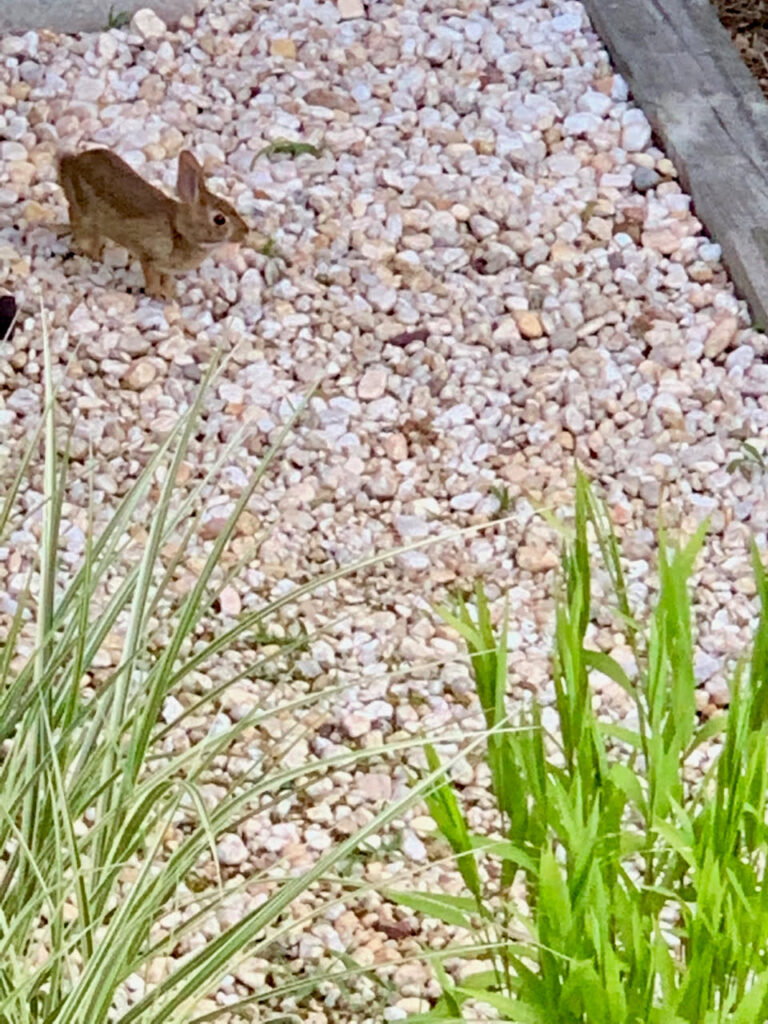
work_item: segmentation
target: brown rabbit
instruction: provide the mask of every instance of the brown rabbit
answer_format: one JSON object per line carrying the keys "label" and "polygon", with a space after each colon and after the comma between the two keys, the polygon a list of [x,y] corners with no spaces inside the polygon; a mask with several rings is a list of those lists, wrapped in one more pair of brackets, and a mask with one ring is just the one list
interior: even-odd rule
{"label": "brown rabbit", "polygon": [[126,248],[141,261],[147,293],[159,298],[172,299],[175,289],[171,273],[197,268],[212,249],[226,242],[242,242],[248,234],[247,225],[230,203],[207,190],[202,169],[190,151],[181,151],[178,160],[177,190],[180,202],[171,198],[144,180],[121,158],[107,149],[92,149],[77,155],[63,154],[59,156],[59,180],[67,198],[73,242],[92,259],[100,259],[106,238]]}

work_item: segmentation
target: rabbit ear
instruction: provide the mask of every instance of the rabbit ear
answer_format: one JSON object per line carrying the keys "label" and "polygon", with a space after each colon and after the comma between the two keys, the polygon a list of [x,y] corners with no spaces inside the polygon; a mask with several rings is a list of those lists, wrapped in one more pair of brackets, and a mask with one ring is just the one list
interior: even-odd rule
{"label": "rabbit ear", "polygon": [[204,178],[202,169],[193,154],[186,150],[179,154],[178,163],[177,192],[183,202],[193,204],[197,202],[201,193],[204,189]]}

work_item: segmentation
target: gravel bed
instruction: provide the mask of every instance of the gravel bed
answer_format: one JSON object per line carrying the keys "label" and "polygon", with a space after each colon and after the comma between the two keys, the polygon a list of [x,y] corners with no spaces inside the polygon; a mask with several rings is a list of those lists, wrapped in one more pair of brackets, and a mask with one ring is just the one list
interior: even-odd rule
{"label": "gravel bed", "polygon": [[[258,554],[220,598],[221,624],[327,569],[458,527],[490,523],[489,528],[394,559],[341,581],[283,613],[274,631],[327,628],[286,675],[239,684],[222,703],[221,715],[328,685],[347,684],[325,721],[275,722],[264,743],[286,742],[296,759],[479,722],[456,637],[438,623],[429,606],[481,575],[492,597],[510,593],[514,685],[552,703],[548,661],[558,557],[558,538],[535,514],[540,504],[567,514],[576,459],[602,489],[626,549],[633,600],[648,602],[660,505],[667,525],[688,532],[707,515],[713,525],[698,583],[700,705],[707,714],[728,701],[725,667],[742,649],[755,609],[747,537],[765,547],[768,516],[764,475],[728,472],[743,440],[763,438],[768,424],[766,341],[749,320],[675,176],[577,4],[568,0],[406,0],[279,3],[207,0],[203,13],[172,31],[144,11],[124,30],[75,38],[42,32],[0,39],[0,284],[14,291],[25,313],[13,341],[0,345],[0,467],[7,480],[40,416],[42,395],[39,296],[43,295],[60,380],[61,416],[73,429],[73,475],[68,494],[65,563],[82,558],[91,452],[98,514],[106,515],[193,398],[205,364],[216,349],[232,356],[211,395],[185,478],[191,485],[244,424],[248,438],[207,493],[203,535],[173,584],[183,594],[254,467],[313,383],[318,389],[242,521],[227,570],[263,532]],[[55,153],[95,144],[111,146],[155,184],[173,185],[178,151],[188,144],[246,220],[290,258],[285,265],[249,250],[222,253],[180,279],[178,302],[164,305],[137,293],[141,273],[124,252],[109,249],[105,266],[65,257],[69,243],[54,230],[67,214],[55,176]],[[237,873],[281,856],[295,868],[309,861],[344,827],[352,828],[405,789],[406,771],[383,766],[331,778],[317,789],[312,807],[287,799],[278,826],[259,818],[222,844],[219,855]],[[339,910],[296,939],[291,954],[309,965],[343,948],[361,963],[393,964],[417,950],[408,928],[383,930],[376,901],[363,911]],[[333,997],[301,1008],[308,1024],[399,1020],[433,990],[426,966],[409,962],[391,969],[399,996],[383,1011],[376,991],[362,983],[355,1007]],[[0,611],[5,629],[38,547],[35,517],[20,522],[0,560]],[[429,824],[418,814],[401,828],[397,848],[365,867],[365,878],[425,865]],[[630,650],[607,616],[591,631],[594,643],[627,664]],[[321,154],[263,154],[278,138],[312,143]],[[263,977],[263,964],[227,980],[221,1000]],[[620,692],[607,679],[598,696],[607,714],[624,715]],[[482,776],[467,764],[465,776],[483,816]],[[215,681],[242,667],[235,652],[210,670]],[[30,511],[39,505],[41,480],[38,468],[22,502]]]}

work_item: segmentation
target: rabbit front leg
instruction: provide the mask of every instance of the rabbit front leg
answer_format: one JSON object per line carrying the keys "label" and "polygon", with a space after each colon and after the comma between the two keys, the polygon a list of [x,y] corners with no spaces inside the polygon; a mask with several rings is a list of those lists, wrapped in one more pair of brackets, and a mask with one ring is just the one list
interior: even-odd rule
{"label": "rabbit front leg", "polygon": [[102,261],[105,241],[96,234],[86,233],[81,229],[76,229],[73,225],[72,232],[72,241],[75,247],[83,254],[93,260],[98,262]]}
{"label": "rabbit front leg", "polygon": [[175,297],[174,281],[169,274],[161,272],[153,261],[142,257],[141,264],[145,282],[145,290],[147,294],[155,298],[170,301]]}

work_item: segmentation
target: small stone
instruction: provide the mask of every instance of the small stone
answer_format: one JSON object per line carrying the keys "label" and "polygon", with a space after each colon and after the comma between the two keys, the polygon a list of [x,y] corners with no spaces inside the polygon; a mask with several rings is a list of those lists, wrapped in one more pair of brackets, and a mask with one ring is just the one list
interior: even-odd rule
{"label": "small stone", "polygon": [[397,301],[397,292],[395,289],[383,284],[376,284],[368,291],[368,297],[372,305],[379,311],[383,313],[388,313],[393,311]]}
{"label": "small stone", "polygon": [[569,115],[565,118],[563,126],[566,134],[573,136],[589,136],[596,132],[600,126],[600,119],[594,114],[587,112],[578,112]]}
{"label": "small stone", "polygon": [[229,833],[222,836],[217,845],[217,853],[220,863],[225,866],[241,866],[248,858],[248,850],[242,839],[236,834]]}
{"label": "small stone", "polygon": [[424,844],[415,833],[409,830],[405,834],[402,843],[402,851],[408,859],[418,862],[424,862],[427,858],[427,851]]}
{"label": "small stone", "polygon": [[693,281],[700,284],[711,282],[714,277],[714,272],[710,264],[703,261],[696,261],[688,266],[687,271],[688,277]]}
{"label": "small stone", "polygon": [[559,565],[559,555],[555,549],[539,545],[529,544],[519,547],[517,553],[517,562],[520,568],[534,573],[547,571],[553,569]]}
{"label": "small stone", "polygon": [[422,572],[427,571],[430,567],[429,557],[422,551],[414,550],[401,553],[398,555],[396,560],[399,566],[407,570]]}
{"label": "small stone", "polygon": [[365,16],[365,8],[363,0],[337,0],[337,7],[341,20],[346,20],[350,19],[361,18]]}
{"label": "small stone", "polygon": [[152,10],[148,8],[142,8],[135,13],[131,21],[131,28],[133,32],[145,39],[150,39],[163,38],[167,33],[167,27],[164,21]]}
{"label": "small stone", "polygon": [[365,715],[360,712],[351,712],[343,717],[341,721],[342,730],[346,736],[352,739],[361,737],[370,733],[372,726],[370,719]]}
{"label": "small stone", "polygon": [[580,30],[582,25],[582,18],[580,13],[574,12],[569,12],[555,16],[552,20],[551,25],[554,30],[560,33],[572,33]]}
{"label": "small stone", "polygon": [[6,400],[7,408],[21,414],[26,414],[36,412],[40,405],[40,399],[37,393],[33,390],[29,388],[17,388]]}
{"label": "small stone", "polygon": [[723,353],[732,343],[738,330],[738,320],[736,316],[725,314],[711,328],[704,345],[704,353],[707,358],[714,359]]}
{"label": "small stone", "polygon": [[232,586],[228,585],[223,588],[219,596],[219,601],[222,612],[229,617],[235,617],[240,614],[242,607],[240,596],[236,589]]}
{"label": "small stone", "polygon": [[677,177],[677,171],[675,166],[671,160],[665,157],[657,161],[656,166],[657,171],[662,175],[666,177],[675,178]]}
{"label": "small stone", "polygon": [[704,242],[699,247],[699,255],[702,260],[709,263],[719,263],[722,258],[722,251],[721,246],[717,243],[712,243]]}
{"label": "small stone", "polygon": [[271,40],[270,45],[270,55],[290,59],[295,59],[297,54],[295,41],[288,37],[279,37]]}
{"label": "small stone", "polygon": [[541,338],[544,332],[542,324],[537,314],[528,310],[513,310],[513,316],[518,329],[522,337],[531,340]]}
{"label": "small stone", "polygon": [[116,57],[118,50],[118,44],[112,32],[103,32],[99,37],[97,45],[97,51],[106,64],[110,62]]}
{"label": "small stone", "polygon": [[0,144],[0,160],[5,161],[26,161],[28,154],[25,146],[20,143],[11,141],[2,141]]}
{"label": "small stone", "polygon": [[162,716],[163,720],[166,724],[170,724],[181,716],[185,710],[183,705],[174,696],[170,695],[164,699],[162,710]]}
{"label": "small stone", "polygon": [[394,526],[400,537],[406,540],[411,540],[426,537],[429,533],[429,527],[426,521],[420,516],[408,515],[398,515],[394,517]]}
{"label": "small stone", "polygon": [[651,139],[651,128],[643,112],[638,108],[632,108],[624,114],[622,121],[621,145],[628,152],[635,152],[643,150],[649,146]]}
{"label": "small stone", "polygon": [[632,177],[632,184],[636,191],[643,194],[656,186],[661,179],[660,175],[653,169],[642,166],[635,167]]}
{"label": "small stone", "polygon": [[449,503],[452,510],[459,511],[470,511],[476,507],[483,497],[482,493],[475,491],[471,491],[452,497]]}
{"label": "small stone", "polygon": [[489,218],[480,214],[474,214],[469,219],[469,225],[473,235],[481,241],[498,233],[499,229],[498,224]]}
{"label": "small stone", "polygon": [[[694,660],[694,669],[695,677],[698,682],[704,682],[711,679],[716,673],[722,669],[722,661],[704,651],[699,650],[695,653]],[[710,694],[715,702],[711,689],[707,687]]]}
{"label": "small stone", "polygon": [[728,706],[730,702],[731,696],[729,688],[726,682],[722,679],[715,679],[709,678],[706,684],[706,691],[712,703],[718,708],[724,708]]}
{"label": "small stone", "polygon": [[387,437],[383,443],[386,454],[393,462],[399,462],[405,460],[408,456],[408,442],[405,436],[400,433],[395,433]]}
{"label": "small stone", "polygon": [[578,106],[602,119],[608,115],[612,107],[611,97],[598,90],[589,90],[582,95],[578,101]]}
{"label": "small stone", "polygon": [[680,247],[682,239],[679,234],[670,228],[650,228],[642,232],[641,236],[642,244],[647,247],[655,250],[663,255],[670,255],[676,252]]}
{"label": "small stone", "polygon": [[360,380],[357,391],[358,397],[362,400],[368,401],[377,399],[383,396],[386,392],[387,380],[387,373],[383,368],[377,367],[373,367],[368,369]]}
{"label": "small stone", "polygon": [[124,377],[125,384],[133,390],[142,391],[154,381],[157,375],[157,370],[154,364],[150,358],[142,358],[135,361]]}
{"label": "small stone", "polygon": [[323,88],[317,88],[309,91],[304,95],[304,102],[309,105],[342,110],[351,113],[357,109],[357,104],[350,96],[338,90]]}

